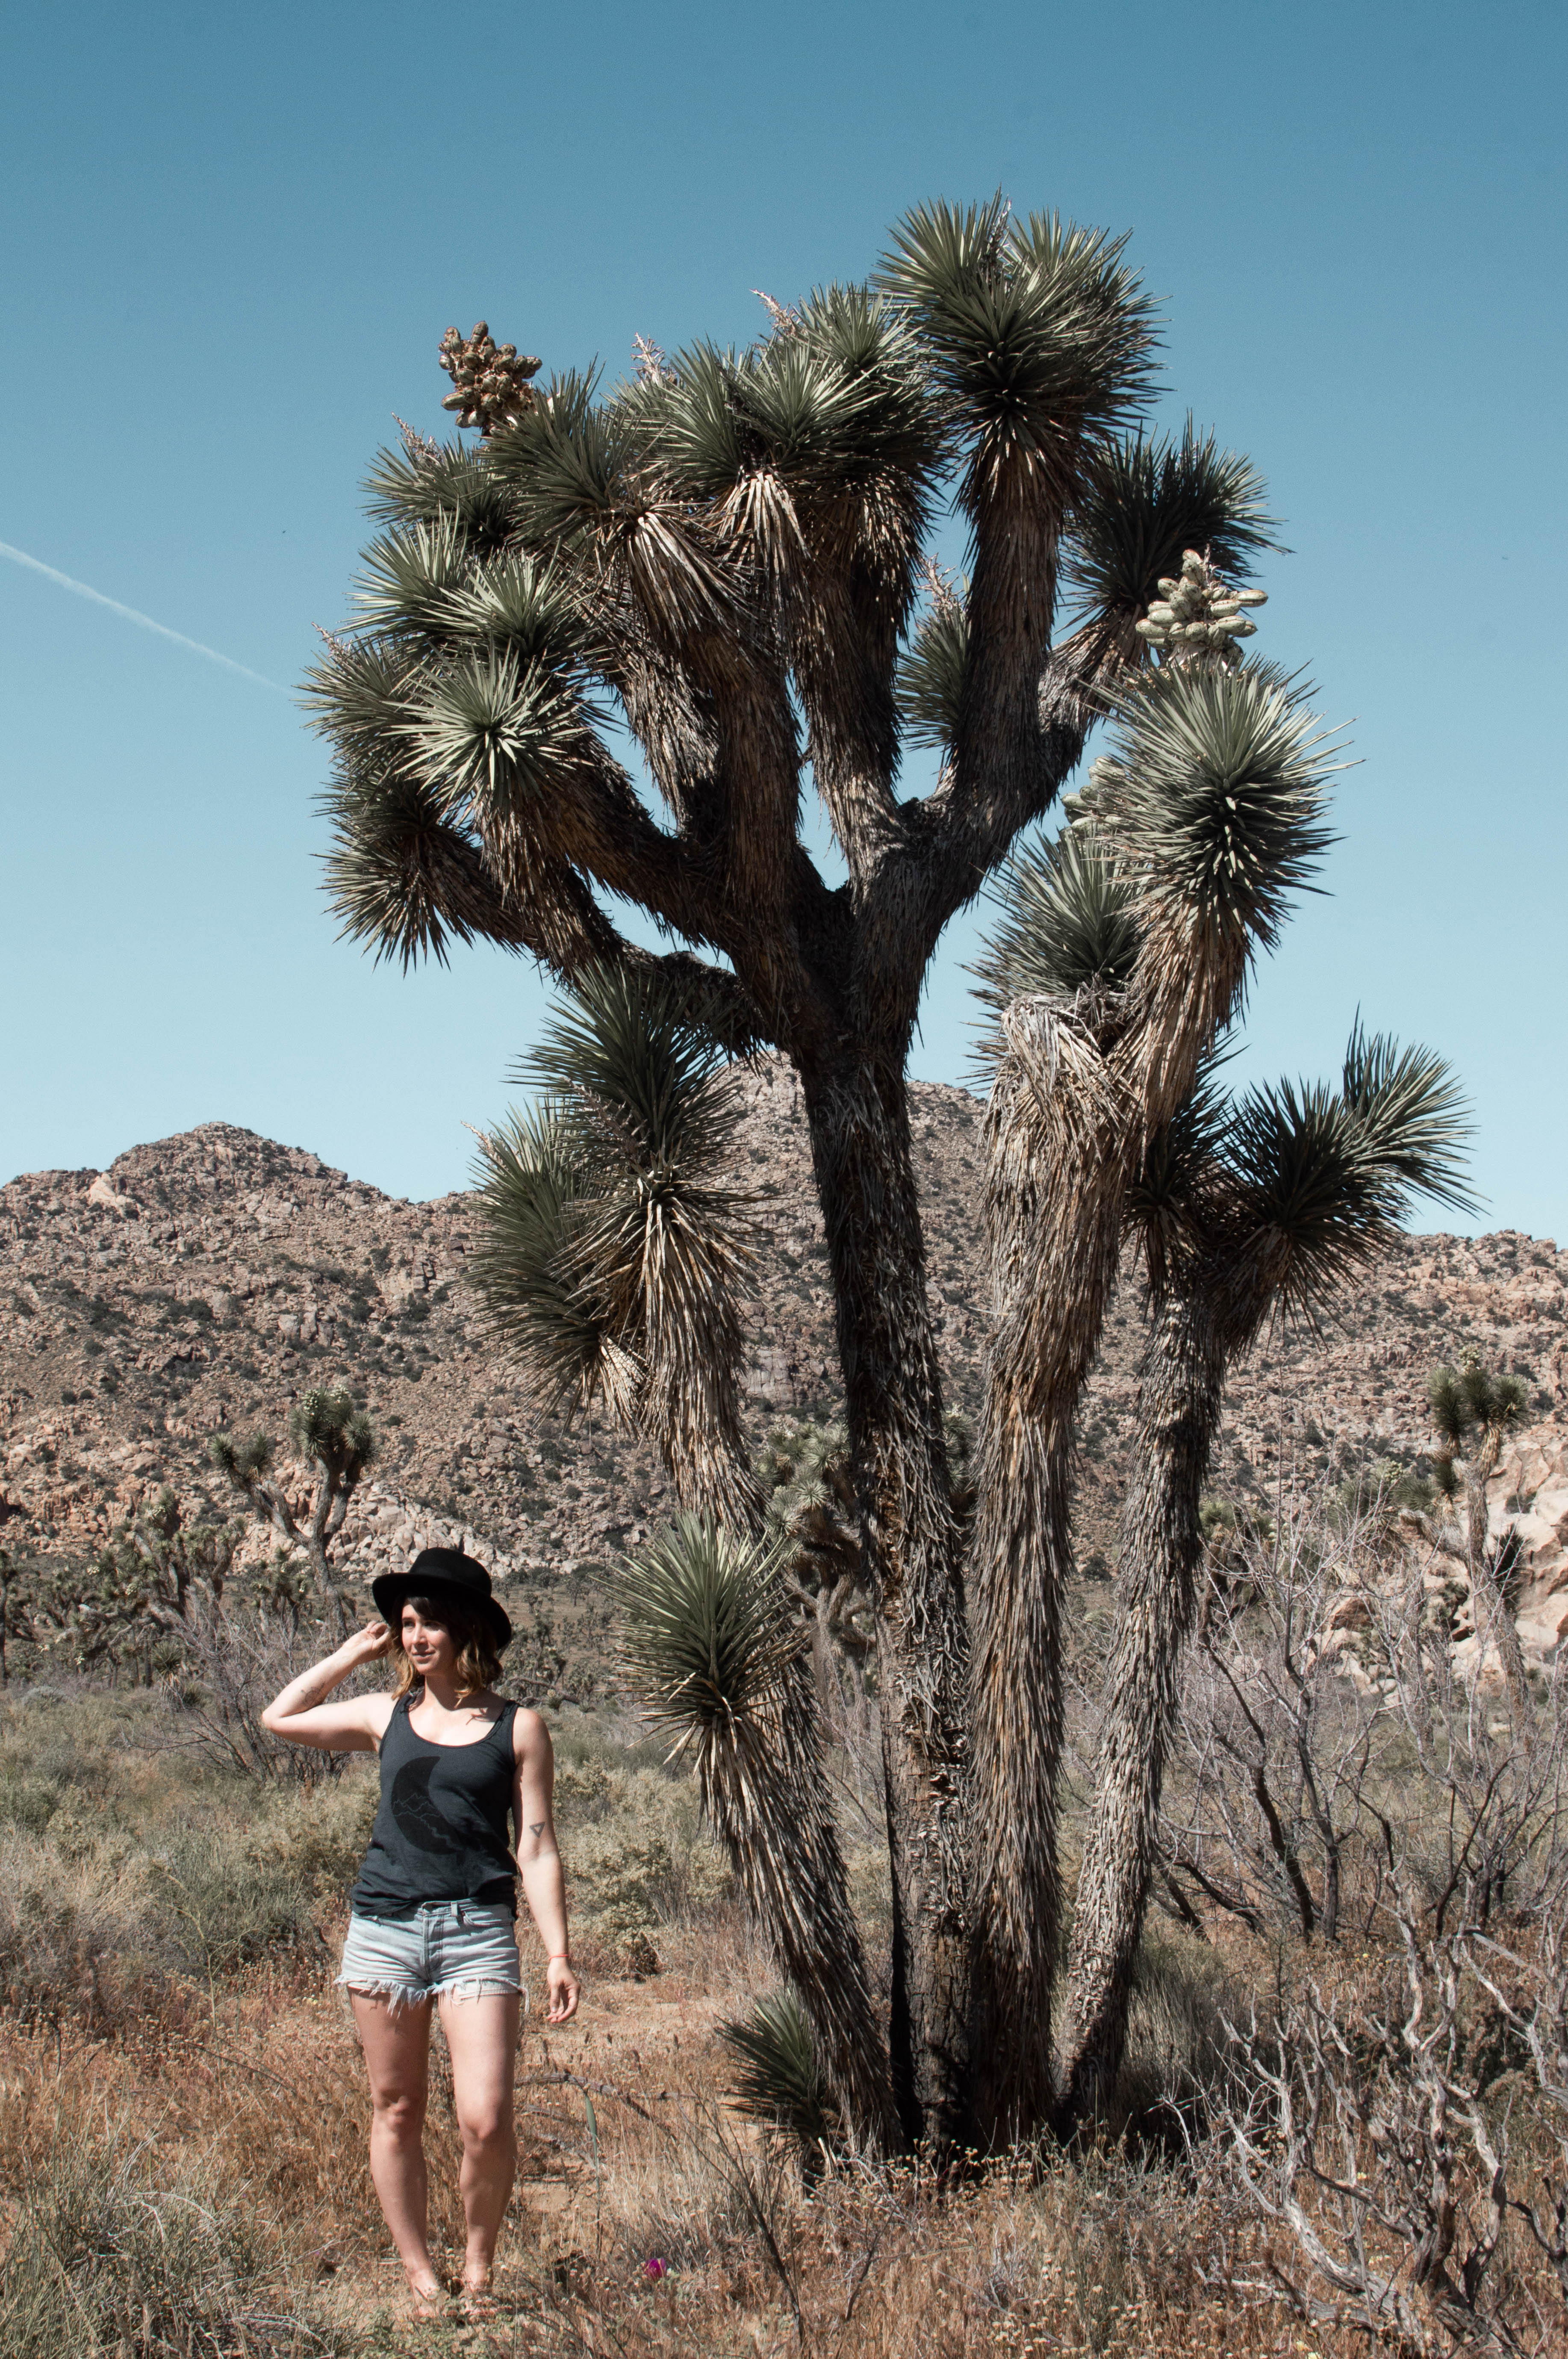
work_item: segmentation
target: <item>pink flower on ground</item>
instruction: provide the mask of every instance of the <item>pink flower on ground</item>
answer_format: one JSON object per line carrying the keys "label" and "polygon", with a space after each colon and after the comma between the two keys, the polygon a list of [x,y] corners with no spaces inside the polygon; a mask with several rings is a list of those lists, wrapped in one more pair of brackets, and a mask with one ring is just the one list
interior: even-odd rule
{"label": "pink flower on ground", "polygon": [[653,2255],[646,2259],[643,2266],[646,2277],[652,2282],[655,2282],[668,2274],[668,2266],[665,2258]]}

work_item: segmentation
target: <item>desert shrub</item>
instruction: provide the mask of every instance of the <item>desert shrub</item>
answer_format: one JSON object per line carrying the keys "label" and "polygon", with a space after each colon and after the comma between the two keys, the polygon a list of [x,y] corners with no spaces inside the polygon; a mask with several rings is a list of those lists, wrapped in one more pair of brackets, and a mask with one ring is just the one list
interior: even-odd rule
{"label": "desert shrub", "polygon": [[276,2233],[243,2195],[228,2189],[200,2161],[168,2167],[123,2123],[93,2133],[77,2125],[64,2133],[36,2171],[6,2190],[16,2207],[13,2233],[0,2269],[0,2351],[6,2359],[61,2359],[62,2354],[135,2353],[140,2359],[186,2359],[195,2352],[284,2359],[286,2354],[347,2353],[349,2344],[301,2313],[289,2285]]}
{"label": "desert shrub", "polygon": [[695,1922],[729,1900],[733,1885],[727,1862],[700,1825],[693,1797],[642,1772],[619,1778],[615,1806],[596,1819],[575,1823],[568,1808],[562,1839],[574,1913],[589,1930],[611,1938],[661,1925]]}
{"label": "desert shrub", "polygon": [[666,1775],[662,1765],[666,1747],[633,1728],[629,1745],[575,1723],[557,1738],[556,1806],[574,1915],[588,1932],[611,1940],[663,1925],[697,1923],[733,1898],[733,1882],[727,1861],[703,1825],[697,1796],[688,1780]]}
{"label": "desert shrub", "polygon": [[147,1883],[133,1847],[124,1838],[110,1837],[76,1852],[14,1826],[0,1833],[0,2006],[25,2020],[79,2020],[102,2027],[115,2018],[125,1991],[147,1971]]}
{"label": "desert shrub", "polygon": [[79,2020],[104,2029],[115,2027],[160,1979],[187,1978],[212,1992],[218,1978],[280,1946],[316,1942],[311,1891],[287,1854],[262,1845],[237,1821],[171,1829],[155,1850],[144,1848],[121,1828],[95,1832],[62,1808],[41,1836],[14,1827],[0,1835],[0,2005],[27,2020]]}
{"label": "desert shrub", "polygon": [[116,2027],[130,2009],[153,2004],[159,1983],[193,1982],[211,1995],[218,1980],[262,1955],[318,1946],[317,1915],[340,1909],[368,1835],[377,1788],[371,1764],[354,1763],[355,1773],[324,1786],[262,1788],[189,1752],[146,1746],[148,1725],[169,1721],[168,1699],[93,1696],[91,1692],[8,1713],[0,1738],[0,2004],[25,2020],[79,2021],[101,2029]]}
{"label": "desert shrub", "polygon": [[347,1894],[367,1846],[380,1795],[374,1762],[367,1756],[352,1756],[348,1775],[333,1782],[294,1789],[282,1796],[268,1822],[268,1836],[277,1860],[319,1907],[346,1906]]}
{"label": "desert shrub", "polygon": [[310,1897],[301,1877],[282,1857],[248,1843],[238,1827],[182,1828],[147,1861],[146,1872],[150,1889],[149,1927],[157,1941],[159,1962],[211,1984],[219,1977],[276,1948],[315,1939]]}

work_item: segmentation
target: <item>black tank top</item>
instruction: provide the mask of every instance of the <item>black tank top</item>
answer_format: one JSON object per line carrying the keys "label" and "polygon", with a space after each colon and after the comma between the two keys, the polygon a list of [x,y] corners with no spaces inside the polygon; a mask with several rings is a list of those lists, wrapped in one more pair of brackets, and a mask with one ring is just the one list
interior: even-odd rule
{"label": "black tank top", "polygon": [[367,1854],[351,1894],[351,1908],[360,1915],[384,1918],[408,1917],[421,1903],[467,1899],[506,1906],[515,1914],[514,1862],[507,1838],[515,1772],[513,1731],[517,1704],[508,1703],[482,1740],[460,1745],[436,1744],[418,1735],[410,1725],[411,1692],[396,1701],[380,1748],[380,1801]]}

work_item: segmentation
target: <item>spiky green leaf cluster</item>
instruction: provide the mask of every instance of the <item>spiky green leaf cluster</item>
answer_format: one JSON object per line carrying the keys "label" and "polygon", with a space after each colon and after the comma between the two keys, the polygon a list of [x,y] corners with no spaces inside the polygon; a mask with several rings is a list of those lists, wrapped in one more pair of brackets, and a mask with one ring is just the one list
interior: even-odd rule
{"label": "spiky green leaf cluster", "polygon": [[619,1398],[620,1375],[608,1317],[573,1249],[583,1189],[552,1110],[516,1113],[486,1137],[477,1175],[477,1239],[470,1274],[497,1333],[546,1402],[568,1408],[603,1396]]}
{"label": "spiky green leaf cluster", "polygon": [[895,678],[895,698],[907,741],[946,754],[957,735],[968,654],[969,626],[966,609],[959,599],[945,589],[930,602],[901,658]]}
{"label": "spiky green leaf cluster", "polygon": [[796,1993],[788,1989],[757,2001],[749,2016],[721,2024],[719,2036],[739,2065],[730,2091],[738,2111],[795,2139],[805,2156],[817,2151],[841,2130],[840,2115],[822,2065],[811,2022]]}
{"label": "spiky green leaf cluster", "polygon": [[337,1475],[356,1478],[374,1461],[378,1446],[369,1416],[355,1407],[351,1395],[342,1388],[308,1389],[292,1407],[289,1422],[290,1440],[305,1462],[319,1462]]}
{"label": "spiky green leaf cluster", "polygon": [[[896,499],[917,523],[945,451],[942,422],[927,387],[921,355],[892,307],[862,288],[836,286],[816,291],[784,330],[744,353],[700,343],[677,356],[672,377],[641,397],[637,410],[653,428],[654,458],[673,486],[690,499],[716,503],[725,531],[750,538],[758,551],[784,559],[790,541],[802,552],[838,517],[841,527],[855,512],[844,504],[870,495]],[[770,507],[763,483],[773,485],[780,505]]]}
{"label": "spiky green leaf cluster", "polygon": [[1232,1109],[1217,1078],[1219,1059],[1206,1060],[1195,1085],[1173,1117],[1148,1139],[1141,1164],[1125,1194],[1123,1218],[1128,1237],[1142,1261],[1152,1295],[1158,1299],[1168,1294],[1178,1268],[1190,1267],[1204,1250],[1217,1185],[1220,1185]]}
{"label": "spiky green leaf cluster", "polygon": [[335,836],[324,864],[329,892],[347,936],[372,948],[377,960],[395,960],[406,970],[427,956],[447,964],[450,942],[489,939],[516,951],[527,941],[519,911],[503,898],[472,833],[443,817],[439,790],[374,757],[343,775],[329,799]]}
{"label": "spiky green leaf cluster", "polygon": [[601,1398],[622,1421],[652,1423],[657,1440],[684,1461],[731,1451],[732,1380],[741,1347],[737,1308],[746,1288],[750,1256],[748,1203],[730,1180],[739,1099],[721,1051],[674,976],[607,968],[586,971],[520,1071],[542,1093],[535,1112],[515,1116],[482,1142],[478,1174],[478,1238],[470,1273],[495,1327],[545,1400],[567,1410]]}
{"label": "spiky green leaf cluster", "polygon": [[1161,1007],[1162,1023],[1180,1019],[1180,988],[1214,994],[1208,1021],[1217,1033],[1235,1016],[1254,950],[1274,940],[1291,893],[1303,885],[1331,837],[1321,821],[1334,753],[1292,686],[1268,665],[1216,673],[1183,665],[1149,677],[1124,698],[1112,752],[1096,761],[1084,791],[1066,799],[1069,823],[1056,839],[1016,851],[992,896],[1000,914],[975,970],[980,997],[1000,1013],[1012,1000],[1042,996],[1114,1028],[1139,1008]]}
{"label": "spiky green leaf cluster", "polygon": [[962,210],[942,202],[915,207],[898,226],[878,282],[903,308],[930,355],[932,375],[968,449],[958,496],[974,516],[1016,470],[1066,483],[1085,446],[1110,435],[1133,418],[1152,391],[1152,309],[1122,259],[1126,242],[1065,223],[1054,212],[1015,221],[1000,198]]}
{"label": "spiky green leaf cluster", "polygon": [[1188,548],[1206,551],[1215,568],[1234,582],[1249,582],[1257,554],[1278,547],[1261,474],[1244,455],[1222,451],[1213,436],[1199,436],[1189,418],[1181,440],[1137,436],[1100,444],[1087,457],[1064,557],[1064,578],[1081,623],[1102,617],[1134,618],[1144,612],[1162,579],[1174,576]]}
{"label": "spiky green leaf cluster", "polygon": [[670,981],[600,968],[585,973],[557,1008],[536,1047],[519,1063],[517,1077],[542,1092],[558,1110],[558,1119],[579,1161],[587,1167],[600,1159],[631,1164],[645,1186],[676,1185],[728,1168],[741,1106],[721,1051],[687,997]]}
{"label": "spiky green leaf cluster", "polygon": [[1518,1375],[1488,1371],[1477,1358],[1468,1358],[1457,1367],[1444,1365],[1429,1377],[1428,1397],[1433,1428],[1450,1453],[1468,1454],[1478,1434],[1490,1431],[1506,1432],[1521,1423],[1529,1408],[1529,1387]]}
{"label": "spiky green leaf cluster", "polygon": [[1147,1153],[1143,1176],[1130,1198],[1129,1217],[1158,1293],[1175,1288],[1205,1296],[1240,1344],[1268,1314],[1312,1321],[1390,1240],[1419,1194],[1468,1212],[1475,1201],[1462,1180],[1462,1148],[1471,1131],[1465,1103],[1452,1068],[1428,1049],[1367,1034],[1357,1021],[1347,1048],[1341,1085],[1284,1082],[1251,1089],[1238,1101],[1226,1102],[1206,1082]]}
{"label": "spiky green leaf cluster", "polygon": [[826,1425],[804,1421],[774,1429],[758,1457],[758,1473],[763,1499],[764,1527],[770,1538],[778,1544],[796,1579],[819,1587],[858,1575],[860,1559],[859,1512],[847,1430],[840,1420]]}
{"label": "spiky green leaf cluster", "polygon": [[460,529],[466,546],[477,560],[505,545],[514,531],[514,519],[504,484],[489,463],[487,451],[463,445],[438,445],[407,435],[400,448],[379,451],[364,482],[369,514],[379,521],[409,528],[453,520]]}
{"label": "spiky green leaf cluster", "polygon": [[1264,666],[1230,671],[1169,669],[1147,677],[1123,701],[1111,754],[1097,764],[1094,810],[1123,870],[1135,885],[1146,924],[1174,923],[1185,935],[1195,924],[1217,940],[1271,946],[1292,895],[1303,887],[1334,838],[1323,821],[1329,779],[1343,765],[1298,690]]}
{"label": "spiky green leaf cluster", "polygon": [[729,1533],[709,1517],[681,1513],[634,1553],[611,1584],[622,1614],[622,1655],[648,1712],[676,1733],[680,1744],[725,1739],[778,1709],[790,1665],[797,1659],[800,1642],[779,1582],[775,1550]]}
{"label": "spiky green leaf cluster", "polygon": [[1068,1003],[1083,991],[1119,991],[1132,978],[1141,939],[1132,885],[1119,869],[1104,837],[1092,822],[1066,828],[1055,840],[1028,844],[1011,860],[991,897],[1000,915],[973,971],[979,998],[998,1011],[1017,998],[1038,995]]}
{"label": "spiky green leaf cluster", "polygon": [[1368,1035],[1357,1018],[1347,1046],[1341,1082],[1341,1096],[1358,1122],[1368,1160],[1382,1174],[1392,1202],[1400,1191],[1424,1193],[1461,1212],[1475,1213],[1480,1206],[1465,1176],[1465,1144],[1473,1132],[1454,1072],[1435,1052],[1417,1043],[1402,1049],[1390,1035]]}
{"label": "spiky green leaf cluster", "polygon": [[270,1437],[261,1430],[254,1432],[248,1440],[240,1440],[224,1430],[211,1436],[207,1452],[212,1464],[224,1473],[237,1489],[243,1491],[271,1471],[275,1447]]}

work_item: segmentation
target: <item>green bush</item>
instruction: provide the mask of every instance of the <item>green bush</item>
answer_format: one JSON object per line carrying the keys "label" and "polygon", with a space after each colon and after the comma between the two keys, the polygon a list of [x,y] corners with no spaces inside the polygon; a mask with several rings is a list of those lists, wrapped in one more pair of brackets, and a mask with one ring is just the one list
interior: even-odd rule
{"label": "green bush", "polygon": [[667,1923],[697,1921],[728,1901],[733,1888],[728,1862],[704,1828],[692,1782],[649,1765],[648,1756],[661,1761],[665,1748],[655,1739],[620,1748],[579,1728],[560,1735],[557,1763],[557,1816],[574,1915],[589,1932],[614,1939]]}

